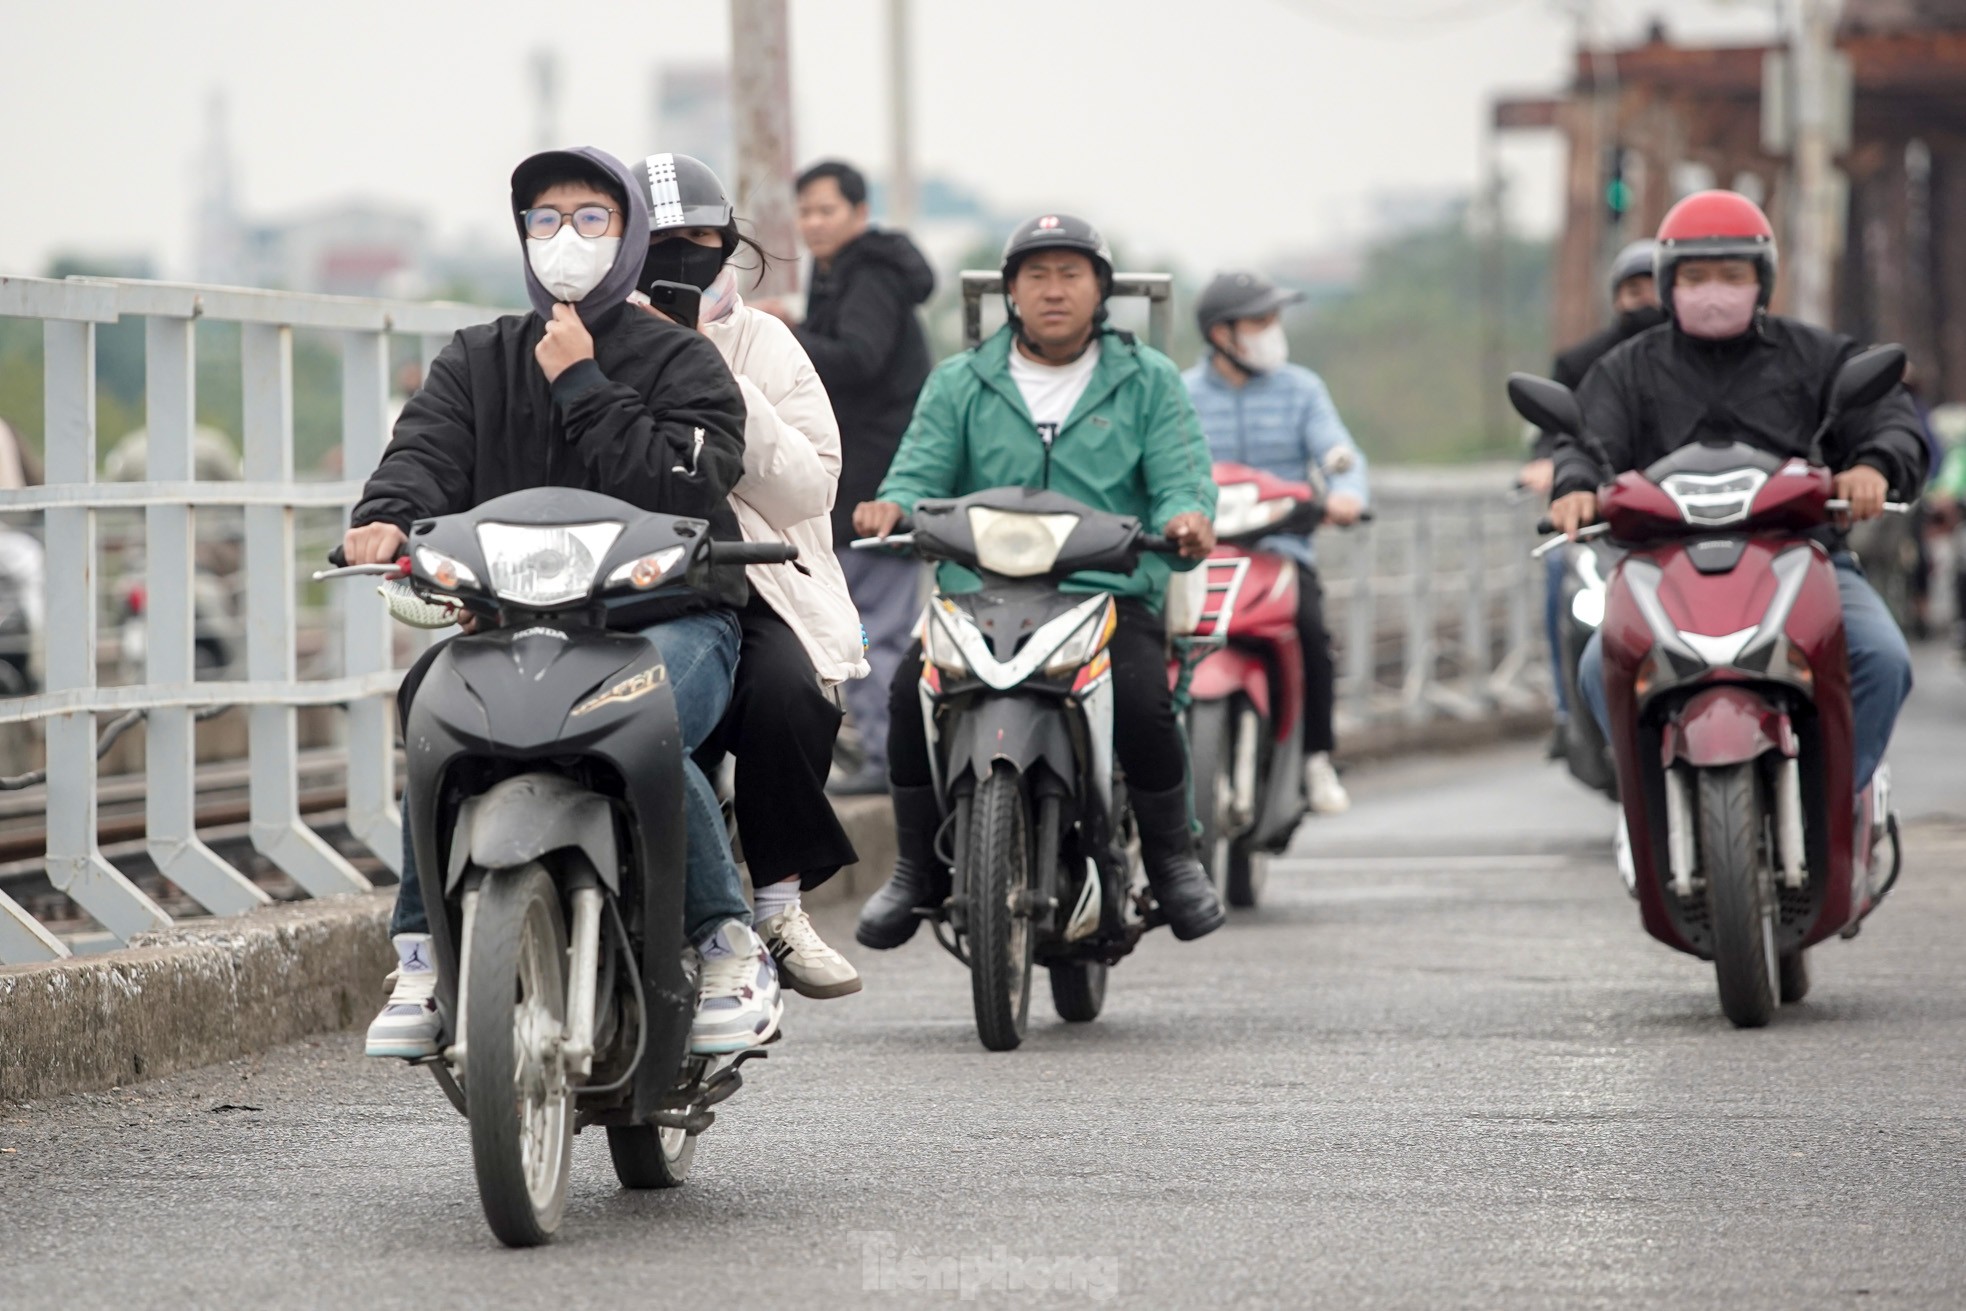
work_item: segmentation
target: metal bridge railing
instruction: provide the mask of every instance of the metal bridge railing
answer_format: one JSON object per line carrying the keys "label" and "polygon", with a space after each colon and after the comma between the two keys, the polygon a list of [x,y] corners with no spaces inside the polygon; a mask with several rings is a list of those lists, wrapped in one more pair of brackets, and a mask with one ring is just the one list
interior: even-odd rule
{"label": "metal bridge railing", "polygon": [[[238,704],[249,708],[250,826],[253,847],[313,896],[367,890],[369,882],[299,818],[296,711],[303,706],[346,706],[348,826],[391,869],[401,864],[389,698],[401,674],[392,668],[389,627],[381,603],[351,600],[341,612],[342,676],[301,682],[296,673],[295,511],[351,508],[386,444],[391,334],[418,336],[426,365],[459,328],[495,317],[492,309],[121,280],[0,278],[0,316],[41,320],[44,334],[46,486],[0,493],[0,511],[43,511],[46,552],[46,686],[36,695],[0,700],[0,724],[43,720],[47,763],[46,865],[50,880],[119,939],[170,924],[170,916],[100,854],[97,836],[97,712],[146,712],[146,849],[160,872],[213,914],[237,913],[267,902],[267,894],[200,840],[194,825],[193,717],[200,708]],[[197,507],[244,507],[246,679],[201,683],[194,678],[194,514]],[[135,687],[101,687],[97,675],[97,514],[110,508],[143,510],[147,625],[145,682]],[[145,483],[97,483],[95,333],[127,316],[144,320],[148,463]],[[241,334],[244,482],[199,481],[194,477],[195,325],[201,320],[238,324]],[[294,467],[293,332],[327,330],[341,337],[342,482],[299,482]],[[0,964],[65,957],[68,947],[0,892]]]}

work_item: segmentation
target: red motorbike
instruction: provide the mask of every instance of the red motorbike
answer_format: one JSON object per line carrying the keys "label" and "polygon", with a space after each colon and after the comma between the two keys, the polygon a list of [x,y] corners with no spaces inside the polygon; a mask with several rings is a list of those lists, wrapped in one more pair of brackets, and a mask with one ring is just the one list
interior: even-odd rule
{"label": "red motorbike", "polygon": [[[1817,454],[1835,417],[1883,397],[1903,375],[1904,352],[1883,346],[1849,360],[1836,376],[1829,413],[1810,445],[1811,459],[1785,458],[1739,443],[1687,445],[1642,471],[1623,472],[1600,495],[1600,522],[1584,533],[1606,536],[1629,551],[1610,579],[1600,640],[1613,750],[1645,929],[1668,946],[1713,962],[1723,1011],[1737,1027],[1765,1026],[1779,1004],[1799,1001],[1809,988],[1805,950],[1835,935],[1851,937],[1897,879],[1900,857],[1884,769],[1859,797],[1853,787],[1853,725],[1842,613],[1830,554],[1808,535],[1846,510]],[[1519,373],[1508,384],[1517,411],[1547,429],[1582,435],[1582,413],[1568,388]]]}
{"label": "red motorbike", "polygon": [[[1306,686],[1297,627],[1298,574],[1291,558],[1258,549],[1260,540],[1276,534],[1306,534],[1323,522],[1324,500],[1310,484],[1282,479],[1236,463],[1216,463],[1212,472],[1219,491],[1215,522],[1219,546],[1199,571],[1209,598],[1203,637],[1213,647],[1194,665],[1184,696],[1180,697],[1180,661],[1175,668],[1178,703],[1185,701],[1194,807],[1201,830],[1201,858],[1232,907],[1256,906],[1263,882],[1263,856],[1284,851],[1307,811],[1303,722]],[[1172,629],[1186,627],[1171,615]]]}

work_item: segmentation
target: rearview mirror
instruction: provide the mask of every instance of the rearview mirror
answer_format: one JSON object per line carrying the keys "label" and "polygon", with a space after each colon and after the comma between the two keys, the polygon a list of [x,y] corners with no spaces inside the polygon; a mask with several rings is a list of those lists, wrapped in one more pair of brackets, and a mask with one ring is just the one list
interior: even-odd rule
{"label": "rearview mirror", "polygon": [[1583,428],[1582,413],[1574,393],[1562,384],[1530,374],[1518,372],[1510,374],[1507,384],[1508,396],[1513,406],[1522,417],[1540,429],[1572,436],[1581,436]]}
{"label": "rearview mirror", "polygon": [[1906,351],[1897,344],[1875,346],[1852,357],[1843,364],[1836,375],[1831,394],[1831,409],[1839,414],[1862,408],[1881,400],[1901,382],[1907,365]]}

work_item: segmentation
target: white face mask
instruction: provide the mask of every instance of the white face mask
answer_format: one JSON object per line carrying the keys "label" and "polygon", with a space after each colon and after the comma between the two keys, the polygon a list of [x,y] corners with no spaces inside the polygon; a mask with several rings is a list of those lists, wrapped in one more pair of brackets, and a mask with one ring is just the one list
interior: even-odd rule
{"label": "white face mask", "polygon": [[1267,374],[1281,368],[1288,360],[1288,342],[1281,321],[1249,334],[1237,333],[1237,357],[1246,367],[1259,374]]}
{"label": "white face mask", "polygon": [[575,304],[595,289],[613,267],[622,239],[618,237],[583,238],[567,223],[553,237],[544,240],[527,238],[527,253],[530,266],[541,285],[557,300]]}

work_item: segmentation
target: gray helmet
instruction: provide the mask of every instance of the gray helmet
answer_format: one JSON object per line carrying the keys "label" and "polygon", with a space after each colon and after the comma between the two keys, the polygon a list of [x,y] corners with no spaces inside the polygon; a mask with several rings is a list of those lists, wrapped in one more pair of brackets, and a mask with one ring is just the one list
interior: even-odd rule
{"label": "gray helmet", "polygon": [[1110,294],[1113,277],[1113,257],[1111,249],[1098,229],[1085,220],[1067,214],[1046,214],[1026,221],[1015,229],[1004,246],[1001,262],[1001,270],[1006,289],[1015,276],[1018,267],[1027,256],[1042,250],[1061,249],[1081,251],[1091,257],[1105,294]]}
{"label": "gray helmet", "polygon": [[1609,286],[1614,296],[1623,283],[1632,278],[1643,276],[1650,277],[1655,275],[1655,262],[1658,246],[1654,239],[1646,238],[1631,242],[1619,251],[1612,263],[1610,271]]}
{"label": "gray helmet", "polygon": [[733,228],[733,207],[719,178],[702,161],[684,154],[663,153],[647,156],[640,168],[647,190],[650,231],[682,227]]}
{"label": "gray helmet", "polygon": [[1304,300],[1303,292],[1281,288],[1262,274],[1249,271],[1227,271],[1216,275],[1202,292],[1196,303],[1197,322],[1204,339],[1216,324],[1248,318],[1259,318],[1283,307]]}

